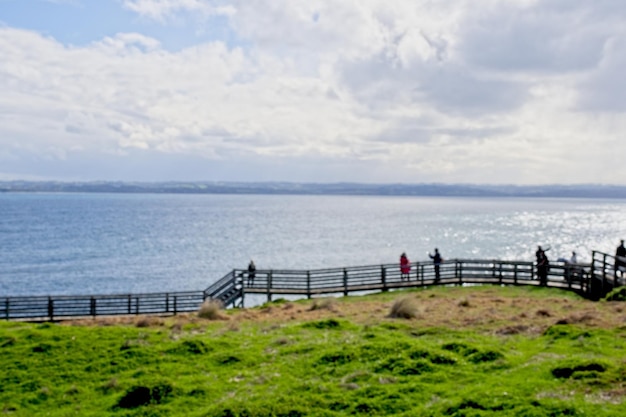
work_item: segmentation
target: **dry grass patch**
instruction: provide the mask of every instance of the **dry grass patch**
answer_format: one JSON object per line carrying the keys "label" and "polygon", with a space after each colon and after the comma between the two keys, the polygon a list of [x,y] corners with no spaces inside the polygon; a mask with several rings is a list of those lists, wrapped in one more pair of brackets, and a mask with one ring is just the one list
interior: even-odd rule
{"label": "dry grass patch", "polygon": [[460,300],[457,305],[460,307],[471,307],[471,304],[468,298],[464,298]]}
{"label": "dry grass patch", "polygon": [[397,300],[393,303],[392,307],[388,317],[392,318],[396,318],[411,319],[419,317],[419,310],[416,302],[413,298],[405,297]]}
{"label": "dry grass patch", "polygon": [[323,310],[336,311],[336,305],[337,301],[333,298],[324,298],[320,299],[316,299],[312,304],[309,309],[309,311]]}
{"label": "dry grass patch", "polygon": [[211,299],[207,299],[200,307],[197,314],[201,318],[211,320],[226,320],[228,317],[224,315],[222,311],[224,307],[223,303],[219,300]]}
{"label": "dry grass patch", "polygon": [[139,318],[135,323],[135,326],[141,328],[152,327],[156,327],[163,326],[165,322],[164,321],[164,320],[159,317],[149,316]]}

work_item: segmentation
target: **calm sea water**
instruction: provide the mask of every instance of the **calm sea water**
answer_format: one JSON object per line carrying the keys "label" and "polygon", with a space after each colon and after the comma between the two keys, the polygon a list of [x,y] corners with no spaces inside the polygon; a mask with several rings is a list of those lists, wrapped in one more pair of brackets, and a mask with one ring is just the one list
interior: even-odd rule
{"label": "calm sea water", "polygon": [[86,294],[202,290],[234,268],[245,268],[250,259],[254,259],[258,269],[303,269],[395,263],[404,250],[412,261],[428,260],[427,252],[438,246],[444,258],[533,259],[537,244],[550,245],[549,258],[568,257],[574,249],[582,262],[589,260],[593,249],[613,253],[620,239],[626,237],[625,200],[481,198],[461,198],[326,196],[96,194],[22,194],[0,193],[0,295]]}

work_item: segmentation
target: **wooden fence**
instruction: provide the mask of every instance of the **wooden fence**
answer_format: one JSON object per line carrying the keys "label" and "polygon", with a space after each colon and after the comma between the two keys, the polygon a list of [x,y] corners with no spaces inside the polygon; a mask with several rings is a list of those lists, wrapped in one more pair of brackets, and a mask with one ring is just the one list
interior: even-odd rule
{"label": "wooden fence", "polygon": [[176,314],[180,312],[196,311],[204,299],[204,294],[201,290],[194,292],[158,293],[136,294],[99,295],[71,296],[62,296],[0,297],[0,318],[7,319],[20,319],[33,320],[40,319],[55,320],[79,317],[136,314]]}
{"label": "wooden fence", "polygon": [[326,294],[346,295],[357,292],[372,292],[396,290],[435,285],[462,285],[481,284],[546,286],[571,290],[591,299],[599,299],[615,287],[624,284],[621,274],[614,269],[615,257],[594,250],[591,264],[570,264],[558,262],[551,264],[545,283],[539,280],[533,262],[522,261],[454,259],[443,262],[440,266],[438,275],[432,262],[412,262],[409,276],[403,276],[398,264],[375,265],[313,270],[257,270],[254,279],[250,279],[246,270],[234,269],[203,291],[133,294],[68,296],[0,297],[0,319],[13,320],[58,320],[70,318],[136,314],[173,314],[196,311],[206,299],[220,300],[226,306],[243,307],[246,294],[264,295],[271,302],[272,297],[288,295],[309,298]]}
{"label": "wooden fence", "polygon": [[246,270],[235,270],[235,275],[242,278],[242,298],[247,294],[264,294],[269,302],[275,295],[290,295],[312,297],[324,294],[347,294],[357,292],[373,292],[434,285],[496,284],[503,285],[543,285],[571,290],[583,294],[587,292],[591,266],[587,264],[578,264],[574,265],[561,263],[553,264],[550,269],[545,283],[541,283],[535,272],[535,265],[531,262],[519,261],[454,259],[443,262],[439,268],[439,277],[432,262],[420,262],[412,263],[410,273],[404,277],[398,264],[362,266],[344,268],[309,270],[257,270],[253,281],[249,278]]}

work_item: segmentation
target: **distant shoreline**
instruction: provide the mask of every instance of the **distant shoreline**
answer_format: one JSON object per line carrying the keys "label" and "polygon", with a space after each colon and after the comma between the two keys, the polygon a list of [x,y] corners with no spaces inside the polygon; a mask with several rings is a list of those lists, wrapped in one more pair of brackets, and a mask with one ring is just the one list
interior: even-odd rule
{"label": "distant shoreline", "polygon": [[112,182],[106,181],[86,182],[30,181],[0,181],[0,192],[8,193],[29,192],[97,193],[204,194],[241,194],[288,195],[399,196],[460,197],[522,197],[545,198],[581,198],[626,199],[626,186],[610,185],[539,185],[535,186],[462,184],[375,184],[353,183],[303,183],[281,182],[186,182],[182,181],[162,182]]}

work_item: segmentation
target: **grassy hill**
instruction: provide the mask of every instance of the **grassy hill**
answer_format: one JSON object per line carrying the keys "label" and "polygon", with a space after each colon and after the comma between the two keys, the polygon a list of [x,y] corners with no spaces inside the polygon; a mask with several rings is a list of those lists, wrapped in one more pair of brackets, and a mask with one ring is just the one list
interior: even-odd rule
{"label": "grassy hill", "polygon": [[626,309],[622,302],[591,302],[566,292],[546,288],[490,287],[446,287],[354,297],[289,302],[282,300],[256,308],[224,311],[206,320],[194,314],[171,317],[124,317],[45,324],[0,322],[0,415],[12,416],[334,416],[367,415],[432,416],[611,416],[626,415]]}

